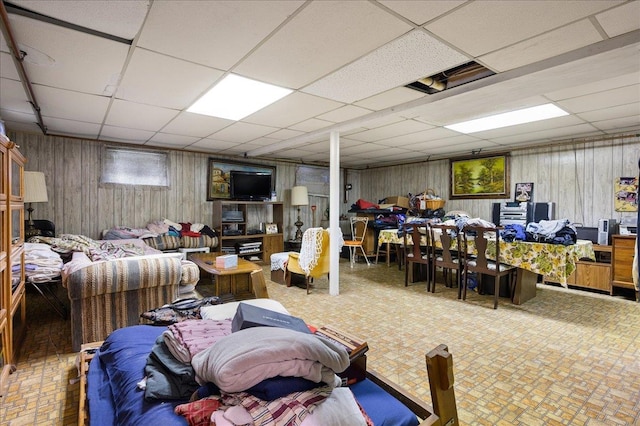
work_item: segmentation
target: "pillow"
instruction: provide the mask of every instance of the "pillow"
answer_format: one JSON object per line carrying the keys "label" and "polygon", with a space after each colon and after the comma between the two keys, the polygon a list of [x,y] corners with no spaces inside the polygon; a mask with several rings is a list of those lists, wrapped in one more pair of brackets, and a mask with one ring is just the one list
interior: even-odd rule
{"label": "pillow", "polygon": [[[218,305],[202,307],[200,310],[200,314],[203,320],[204,319],[220,321],[226,319],[232,319],[235,315],[240,302],[231,302]],[[242,303],[245,303],[284,314],[290,315],[284,306],[279,302],[275,300],[266,298],[255,299],[243,300]]]}

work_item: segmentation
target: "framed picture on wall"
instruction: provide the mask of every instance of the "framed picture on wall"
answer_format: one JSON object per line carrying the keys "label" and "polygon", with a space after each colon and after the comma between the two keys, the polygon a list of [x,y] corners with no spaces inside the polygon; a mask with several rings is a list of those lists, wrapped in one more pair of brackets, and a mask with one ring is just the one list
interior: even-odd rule
{"label": "framed picture on wall", "polygon": [[474,156],[450,160],[450,199],[496,198],[509,198],[510,194],[509,171],[509,153],[489,156]]}
{"label": "framed picture on wall", "polygon": [[515,196],[514,201],[521,202],[533,202],[533,193],[534,183],[516,183],[515,188]]}
{"label": "framed picture on wall", "polygon": [[253,172],[259,172],[271,174],[271,178],[272,192],[275,188],[276,167],[270,166],[224,160],[212,158],[208,158],[207,181],[207,201],[211,201],[217,199],[230,199],[230,171],[235,170]]}
{"label": "framed picture on wall", "polygon": [[620,212],[634,212],[638,211],[638,179],[635,177],[620,177],[615,180],[614,187],[614,203],[615,211]]}

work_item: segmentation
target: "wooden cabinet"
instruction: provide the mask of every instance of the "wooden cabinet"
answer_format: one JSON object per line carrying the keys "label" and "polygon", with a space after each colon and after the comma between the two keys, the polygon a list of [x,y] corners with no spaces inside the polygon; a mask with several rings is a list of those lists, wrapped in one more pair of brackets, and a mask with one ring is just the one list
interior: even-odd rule
{"label": "wooden cabinet", "polygon": [[632,276],[632,266],[635,252],[636,236],[634,235],[614,235],[612,239],[612,286],[626,288],[635,289]]}
{"label": "wooden cabinet", "polygon": [[21,344],[26,332],[25,278],[24,261],[24,195],[23,178],[25,159],[14,144],[5,135],[0,135],[0,245],[0,277],[1,281],[0,306],[0,332],[2,336],[0,386],[0,392],[4,391],[8,372],[13,370]]}
{"label": "wooden cabinet", "polygon": [[[263,262],[269,262],[271,254],[284,251],[283,226],[283,203],[279,202],[239,201],[215,200],[213,206],[213,226],[220,238],[219,250],[224,253],[235,253],[244,258],[251,260],[257,259]],[[266,234],[266,223],[275,225],[277,232]]]}
{"label": "wooden cabinet", "polygon": [[605,291],[611,294],[611,272],[610,255],[612,250],[612,246],[602,246],[594,244],[593,248],[596,255],[596,262],[588,261],[580,261],[576,262],[576,269],[572,275],[568,277],[568,284],[573,286],[598,290]]}

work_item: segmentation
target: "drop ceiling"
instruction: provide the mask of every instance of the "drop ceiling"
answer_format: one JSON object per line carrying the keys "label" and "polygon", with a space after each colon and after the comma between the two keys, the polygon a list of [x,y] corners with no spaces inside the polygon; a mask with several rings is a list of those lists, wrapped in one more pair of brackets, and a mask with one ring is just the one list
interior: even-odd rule
{"label": "drop ceiling", "polygon": [[[8,25],[3,25],[0,41],[0,115],[8,129],[115,142],[223,155],[302,161],[309,164],[329,164],[329,132],[339,132],[341,167],[363,168],[466,155],[479,151],[488,153],[577,140],[640,133],[640,1],[483,1],[419,1],[415,0],[343,1],[173,1],[169,0],[89,1],[3,1]],[[293,89],[292,94],[238,122],[186,112],[188,107],[228,72]],[[444,125],[550,102],[569,112],[569,116],[467,135],[444,129]],[[474,60],[496,74],[431,95],[405,87],[411,82],[453,68]],[[22,63],[42,118],[40,127],[7,37],[10,32],[24,58]]]}

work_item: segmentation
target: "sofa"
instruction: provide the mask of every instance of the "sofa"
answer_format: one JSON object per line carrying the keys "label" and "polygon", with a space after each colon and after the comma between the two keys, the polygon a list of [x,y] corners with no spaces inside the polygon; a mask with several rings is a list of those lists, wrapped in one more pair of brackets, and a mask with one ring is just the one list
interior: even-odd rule
{"label": "sofa", "polygon": [[63,266],[62,273],[63,286],[67,289],[70,305],[72,344],[74,351],[79,351],[82,343],[104,340],[115,329],[141,323],[140,314],[173,301],[183,294],[194,290],[199,278],[199,268],[193,262],[182,259],[181,254],[163,253],[147,248],[146,254],[105,260],[92,261],[83,251],[73,252],[72,259]]}
{"label": "sofa", "polygon": [[150,247],[165,252],[174,252],[183,249],[208,248],[212,252],[218,245],[218,240],[216,232],[208,226],[203,224],[195,224],[186,222],[182,223],[174,222],[166,219],[149,222],[145,228],[116,227],[102,231],[102,240],[114,240],[138,238]]}

